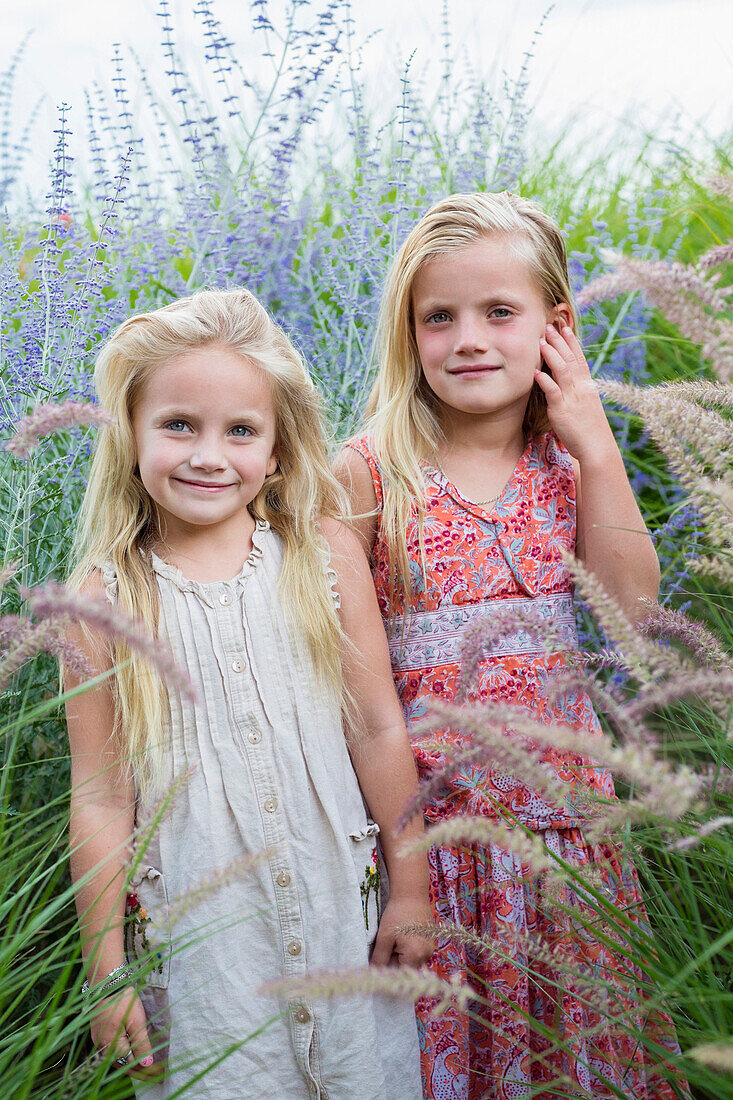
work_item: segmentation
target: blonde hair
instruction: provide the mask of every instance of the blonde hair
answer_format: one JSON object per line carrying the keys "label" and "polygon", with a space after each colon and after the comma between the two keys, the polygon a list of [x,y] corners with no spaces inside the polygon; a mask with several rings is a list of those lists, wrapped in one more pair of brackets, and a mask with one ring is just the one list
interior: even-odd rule
{"label": "blonde hair", "polygon": [[[339,695],[343,689],[340,655],[342,633],[325,571],[326,546],[317,524],[321,517],[343,517],[347,507],[344,493],[329,468],[324,436],[321,399],[296,348],[253,295],[242,289],[201,291],[152,312],[130,318],[116,330],[97,358],[95,379],[99,400],[115,421],[100,433],[77,529],[70,586],[78,590],[102,562],[110,561],[117,573],[119,606],[157,632],[158,609],[157,589],[149,551],[158,533],[154,507],[138,475],[132,413],[148,378],[160,365],[191,349],[215,346],[230,349],[264,372],[271,388],[276,424],[275,450],[279,465],[248,507],[255,518],[268,521],[284,540],[284,562],[280,584],[286,608],[303,632],[319,677]],[[160,678],[148,662],[116,643],[111,654],[117,667],[115,681],[117,736],[143,790],[158,787],[164,778],[163,711],[164,696]]]}
{"label": "blonde hair", "polygon": [[[406,532],[413,503],[416,507],[423,571],[425,566],[422,532],[425,487],[420,462],[436,460],[443,435],[440,419],[440,402],[426,382],[421,366],[415,334],[412,301],[414,281],[421,268],[436,257],[452,254],[482,239],[499,235],[506,239],[518,256],[525,262],[548,307],[567,302],[571,312],[573,330],[578,329],[568,274],[566,250],[561,231],[552,219],[531,202],[508,192],[496,193],[455,194],[436,203],[415,226],[393,260],[385,283],[375,342],[375,357],[380,367],[366,406],[366,429],[371,433],[384,480],[382,531],[390,556],[390,603],[394,612],[397,586],[401,586],[408,607],[412,593]],[[523,425],[526,438],[540,435],[548,426],[544,393],[535,382],[530,394]]]}

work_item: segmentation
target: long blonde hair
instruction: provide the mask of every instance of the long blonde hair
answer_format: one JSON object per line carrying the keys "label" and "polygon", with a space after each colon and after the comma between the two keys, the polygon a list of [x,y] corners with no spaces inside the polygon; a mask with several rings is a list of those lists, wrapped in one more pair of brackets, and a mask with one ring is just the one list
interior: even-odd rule
{"label": "long blonde hair", "polygon": [[[74,568],[68,583],[78,590],[103,561],[112,563],[117,576],[119,605],[157,633],[158,608],[156,584],[149,553],[157,533],[155,510],[138,474],[132,414],[147,379],[163,363],[194,348],[214,346],[230,349],[264,372],[270,384],[275,415],[278,467],[248,507],[255,518],[268,521],[284,540],[284,562],[280,585],[285,607],[304,634],[323,687],[342,695],[341,628],[324,570],[325,543],[317,527],[320,517],[343,517],[347,508],[345,495],[330,470],[325,442],[321,399],[296,348],[253,295],[242,289],[201,291],[152,312],[130,318],[117,329],[96,359],[95,381],[100,403],[114,418],[114,424],[103,429],[98,440],[74,544]],[[112,654],[115,665],[116,732],[127,760],[134,763],[136,777],[142,791],[158,787],[164,778],[163,713],[164,696],[160,677],[146,660],[115,643]]]}
{"label": "long blonde hair", "polygon": [[[382,535],[388,547],[390,568],[390,602],[393,612],[398,602],[397,589],[402,589],[407,609],[413,591],[406,534],[413,504],[416,508],[421,554],[424,563],[422,532],[425,486],[420,462],[436,461],[443,438],[439,401],[424,379],[415,334],[412,300],[414,281],[422,267],[434,258],[454,253],[479,240],[498,235],[506,239],[527,266],[549,309],[563,301],[570,307],[573,331],[578,327],[568,275],[566,249],[560,229],[552,219],[531,202],[508,192],[494,193],[455,194],[436,203],[414,227],[393,260],[385,283],[375,342],[378,373],[366,406],[366,429],[371,433],[384,481]],[[536,382],[530,394],[523,425],[526,438],[539,435],[548,428],[545,395]]]}

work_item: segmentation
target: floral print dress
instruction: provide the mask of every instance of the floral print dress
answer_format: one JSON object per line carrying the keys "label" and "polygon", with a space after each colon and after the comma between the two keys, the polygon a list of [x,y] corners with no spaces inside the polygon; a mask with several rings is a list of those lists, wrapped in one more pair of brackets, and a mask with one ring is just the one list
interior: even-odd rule
{"label": "floral print dress", "polygon": [[[427,1100],[517,1100],[554,1096],[625,1096],[649,1100],[678,1095],[647,1063],[643,1049],[599,1009],[587,987],[552,968],[557,958],[567,961],[569,971],[603,980],[621,1012],[630,1011],[663,1048],[677,1050],[671,1022],[664,1013],[646,1014],[634,987],[645,975],[631,973],[608,928],[593,932],[597,916],[575,892],[566,888],[562,907],[544,905],[544,882],[504,848],[473,843],[469,846],[431,848],[431,898],[437,920],[463,928],[469,935],[440,942],[429,967],[442,978],[458,975],[477,991],[472,1013],[451,1010],[434,1017],[428,1000],[417,1003],[424,1091]],[[431,699],[454,700],[462,680],[461,653],[468,628],[496,610],[528,608],[547,619],[565,650],[548,654],[530,633],[517,628],[481,655],[470,699],[516,704],[536,720],[594,732],[600,727],[587,694],[568,690],[557,699],[547,690],[550,674],[568,664],[567,651],[576,647],[571,580],[562,556],[575,548],[575,484],[571,457],[552,432],[529,442],[499,500],[489,510],[465,499],[441,471],[425,464],[426,497],[423,529],[426,571],[422,572],[415,510],[406,528],[414,591],[409,615],[402,598],[390,609],[389,557],[380,523],[370,562],[390,644],[393,672],[409,730],[424,718]],[[598,887],[643,931],[647,924],[635,871],[612,845],[586,843],[582,830],[588,797],[615,798],[611,775],[584,758],[547,750],[544,757],[564,784],[563,802],[550,802],[498,769],[470,768],[446,781],[424,809],[429,824],[463,814],[505,817],[541,834],[548,850],[580,870],[592,865]],[[439,743],[466,737],[457,730],[443,729],[410,737],[421,778],[427,779],[446,762]],[[369,463],[380,513],[383,500],[382,474],[369,436],[349,443]],[[481,950],[469,934],[489,937],[497,952]],[[537,957],[527,957],[530,944],[538,944]]]}

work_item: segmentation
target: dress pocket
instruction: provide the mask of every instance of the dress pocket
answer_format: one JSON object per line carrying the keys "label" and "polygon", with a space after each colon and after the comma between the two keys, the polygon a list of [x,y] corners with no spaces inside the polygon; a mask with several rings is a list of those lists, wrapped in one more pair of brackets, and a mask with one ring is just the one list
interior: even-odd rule
{"label": "dress pocket", "polygon": [[167,989],[169,982],[171,943],[170,938],[167,891],[162,873],[153,866],[142,866],[133,877],[127,897],[125,921],[125,946],[128,963],[139,969],[144,985],[154,988]]}
{"label": "dress pocket", "polygon": [[349,834],[361,897],[363,916],[369,947],[375,940],[381,915],[382,901],[381,892],[383,871],[378,840],[379,826],[374,821],[368,821],[364,826]]}

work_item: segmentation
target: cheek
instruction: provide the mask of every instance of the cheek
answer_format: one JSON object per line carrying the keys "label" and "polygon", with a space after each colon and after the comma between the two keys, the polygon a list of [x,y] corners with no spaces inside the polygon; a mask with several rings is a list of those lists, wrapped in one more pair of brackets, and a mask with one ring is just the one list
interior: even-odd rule
{"label": "cheek", "polygon": [[535,361],[539,361],[541,357],[539,338],[544,334],[544,327],[531,325],[521,330],[506,331],[503,335],[500,345],[505,354]]}
{"label": "cheek", "polygon": [[447,337],[442,333],[431,333],[423,332],[416,335],[416,341],[421,364],[428,369],[432,366],[440,364],[446,356],[446,351],[448,347]]}
{"label": "cheek", "polygon": [[180,446],[176,446],[175,442],[163,441],[157,441],[154,445],[144,445],[138,449],[138,465],[143,477],[153,478],[163,476],[182,462],[181,450]]}

